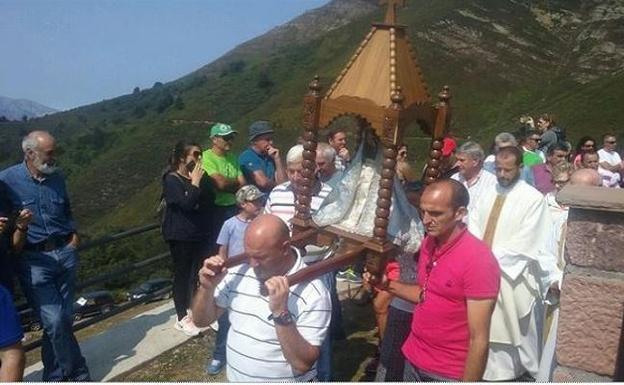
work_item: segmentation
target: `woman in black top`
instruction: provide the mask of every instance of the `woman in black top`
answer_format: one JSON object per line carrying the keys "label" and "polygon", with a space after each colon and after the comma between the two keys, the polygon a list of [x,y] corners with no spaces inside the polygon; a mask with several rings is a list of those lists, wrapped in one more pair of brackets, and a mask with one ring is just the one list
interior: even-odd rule
{"label": "woman in black top", "polygon": [[197,272],[207,244],[210,238],[210,219],[214,204],[214,193],[209,183],[209,179],[205,177],[200,158],[202,151],[199,145],[180,142],[173,149],[169,164],[169,168],[163,177],[163,195],[166,205],[162,228],[163,237],[169,245],[174,265],[174,281],[173,294],[177,317],[175,328],[190,336],[198,335],[200,331],[194,324],[191,316],[187,311],[190,307],[190,302],[197,277]]}

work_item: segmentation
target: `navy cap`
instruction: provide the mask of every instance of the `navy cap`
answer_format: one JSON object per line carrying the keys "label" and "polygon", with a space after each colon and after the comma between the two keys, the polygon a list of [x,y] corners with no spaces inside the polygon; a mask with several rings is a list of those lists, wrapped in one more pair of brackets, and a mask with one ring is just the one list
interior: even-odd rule
{"label": "navy cap", "polygon": [[249,126],[249,140],[252,141],[257,137],[261,135],[270,133],[274,133],[273,127],[270,122],[261,120],[262,121],[257,121],[253,123]]}

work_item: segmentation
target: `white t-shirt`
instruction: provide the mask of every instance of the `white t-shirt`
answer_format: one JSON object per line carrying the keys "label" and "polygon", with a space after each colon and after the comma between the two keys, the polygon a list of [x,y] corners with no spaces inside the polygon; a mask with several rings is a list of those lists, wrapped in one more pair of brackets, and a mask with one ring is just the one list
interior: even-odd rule
{"label": "white t-shirt", "polygon": [[[602,178],[604,188],[605,187],[614,187],[619,188],[619,184],[621,177],[620,173],[616,172],[612,172],[603,168],[599,166],[598,171]],[[599,162],[606,162],[612,165],[617,165],[622,163],[620,155],[615,151],[609,152],[604,149],[602,149],[597,152],[599,156]]]}
{"label": "white t-shirt", "polygon": [[[229,382],[268,382],[309,381],[316,376],[316,364],[306,373],[296,374],[284,356],[275,329],[274,321],[267,318],[271,313],[267,297],[260,295],[260,284],[252,267],[246,263],[231,269],[215,289],[215,301],[218,307],[227,309],[231,325],[227,338],[227,377]],[[328,291],[319,279],[291,286],[288,301],[288,310],[294,316],[297,330],[308,343],[315,346],[321,345],[328,331],[331,315],[331,303]],[[288,275],[306,267],[298,251],[293,248],[296,255],[296,260]]]}

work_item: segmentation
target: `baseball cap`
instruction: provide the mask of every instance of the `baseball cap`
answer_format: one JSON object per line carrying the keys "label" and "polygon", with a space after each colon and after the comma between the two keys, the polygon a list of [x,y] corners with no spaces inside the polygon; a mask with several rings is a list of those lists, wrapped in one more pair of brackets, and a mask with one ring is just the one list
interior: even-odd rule
{"label": "baseball cap", "polygon": [[442,156],[447,157],[451,155],[455,150],[457,146],[456,141],[452,138],[448,137],[444,137],[443,140]]}
{"label": "baseball cap", "polygon": [[270,122],[261,120],[262,121],[257,121],[253,123],[249,126],[249,140],[252,141],[257,137],[264,134],[270,133],[274,133],[273,127]]}
{"label": "baseball cap", "polygon": [[225,136],[233,133],[237,133],[237,131],[233,130],[231,126],[227,124],[221,123],[217,123],[212,126],[212,127],[210,131],[210,138],[214,138],[216,136]]}
{"label": "baseball cap", "polygon": [[257,199],[265,196],[265,194],[260,191],[255,185],[245,185],[239,189],[236,193],[236,200],[239,205],[245,202],[253,201]]}

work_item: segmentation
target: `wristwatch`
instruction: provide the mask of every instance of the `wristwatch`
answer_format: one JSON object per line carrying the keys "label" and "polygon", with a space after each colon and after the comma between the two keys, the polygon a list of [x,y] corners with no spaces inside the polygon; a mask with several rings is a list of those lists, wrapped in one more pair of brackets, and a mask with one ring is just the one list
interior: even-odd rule
{"label": "wristwatch", "polygon": [[269,315],[268,320],[272,320],[276,323],[275,324],[283,326],[287,326],[291,324],[295,321],[292,313],[291,313],[287,310],[281,313],[277,316],[272,315],[274,314]]}

